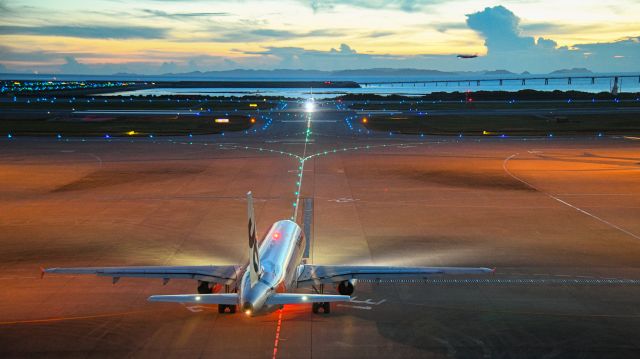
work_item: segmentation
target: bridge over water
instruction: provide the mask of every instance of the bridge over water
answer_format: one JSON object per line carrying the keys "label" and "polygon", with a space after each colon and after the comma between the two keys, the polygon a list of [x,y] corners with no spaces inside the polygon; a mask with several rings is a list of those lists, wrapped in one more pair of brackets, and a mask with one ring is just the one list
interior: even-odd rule
{"label": "bridge over water", "polygon": [[610,80],[612,93],[617,93],[622,79],[629,79],[636,80],[640,85],[640,74],[625,74],[585,75],[581,74],[575,75],[568,74],[560,76],[544,76],[540,75],[526,76],[503,76],[497,77],[489,76],[482,78],[462,78],[454,79],[450,78],[419,80],[381,81],[359,82],[360,87],[366,87],[387,86],[392,87],[396,86],[401,87],[411,87],[433,85],[437,86],[442,85],[447,86],[450,84],[465,85],[470,86],[474,85],[478,86],[491,84],[492,85],[520,84],[522,86],[529,84],[545,85],[564,83],[571,85],[577,80],[584,83],[596,84],[596,80]]}

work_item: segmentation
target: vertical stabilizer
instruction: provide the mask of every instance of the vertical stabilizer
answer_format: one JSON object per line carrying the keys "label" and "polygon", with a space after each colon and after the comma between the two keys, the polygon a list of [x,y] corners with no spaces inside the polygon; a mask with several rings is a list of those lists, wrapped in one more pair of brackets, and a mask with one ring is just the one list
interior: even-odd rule
{"label": "vertical stabilizer", "polygon": [[248,191],[247,195],[248,213],[248,226],[249,248],[249,267],[248,269],[250,272],[251,288],[257,283],[260,278],[261,273],[262,269],[260,263],[258,248],[258,243],[256,237],[255,218],[254,213],[252,193]]}

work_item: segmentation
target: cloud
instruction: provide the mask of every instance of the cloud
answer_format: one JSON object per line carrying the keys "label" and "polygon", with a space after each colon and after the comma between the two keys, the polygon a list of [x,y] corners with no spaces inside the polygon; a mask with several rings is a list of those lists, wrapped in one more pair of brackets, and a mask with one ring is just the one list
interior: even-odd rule
{"label": "cloud", "polygon": [[396,32],[392,31],[375,31],[364,35],[363,37],[370,38],[377,38],[391,36],[397,34]]}
{"label": "cloud", "polygon": [[80,74],[90,73],[90,69],[85,65],[78,62],[75,57],[71,56],[65,56],[65,63],[59,68],[63,73]]}
{"label": "cloud", "polygon": [[173,62],[165,62],[161,64],[158,70],[159,73],[163,73],[163,74],[167,73],[171,73],[175,72],[179,70],[179,67],[177,63],[172,61]]}
{"label": "cloud", "polygon": [[[582,53],[589,53],[589,56],[599,56],[608,59],[619,58],[624,58],[631,61],[635,61],[636,64],[640,63],[640,36],[636,37],[631,37],[614,42],[608,43],[577,44],[572,47],[574,51],[578,51]],[[637,65],[635,67],[637,70]]]}
{"label": "cloud", "polygon": [[343,32],[336,30],[325,30],[325,29],[302,32],[278,29],[253,29],[249,30],[236,30],[223,32],[211,39],[205,39],[205,41],[212,40],[218,42],[260,42],[268,40],[280,40],[315,37],[336,36],[343,36]]}
{"label": "cloud", "polygon": [[330,52],[335,54],[335,53],[339,54],[352,55],[357,53],[356,51],[346,44],[344,44],[344,43],[340,45],[339,50],[337,50],[333,48],[330,51]]}
{"label": "cloud", "polygon": [[502,6],[495,7],[488,7],[481,11],[467,15],[467,25],[472,29],[480,33],[485,39],[485,45],[489,52],[494,51],[508,51],[528,49],[537,45],[533,37],[525,36],[521,36],[520,20],[513,12]]}
{"label": "cloud", "polygon": [[520,27],[524,32],[533,33],[578,33],[587,30],[592,30],[594,25],[588,25],[562,24],[547,22],[537,22],[533,23],[522,24]]}
{"label": "cloud", "polygon": [[441,23],[438,23],[434,24],[437,31],[443,33],[444,33],[450,30],[469,29],[468,25],[464,22],[445,22]]}
{"label": "cloud", "polygon": [[[590,43],[559,47],[556,41],[542,37],[523,36],[523,28],[518,17],[504,6],[488,7],[481,11],[467,15],[467,25],[484,38],[487,49],[487,56],[478,59],[477,63],[496,68],[505,68],[517,71],[545,72],[561,68],[586,67],[596,71],[608,72],[615,71],[631,71],[639,69],[640,59],[640,37],[631,37],[607,43]],[[538,28],[546,27],[553,28],[549,23]]]}
{"label": "cloud", "polygon": [[[381,67],[406,67],[423,68],[428,58],[422,55],[408,56],[400,56],[388,54],[367,54],[358,52],[347,44],[342,43],[338,48],[332,48],[328,50],[309,50],[298,47],[268,47],[261,51],[252,51],[242,52],[246,55],[254,55],[250,61],[258,62],[268,68],[306,69],[311,70],[330,70],[357,69]],[[431,59],[444,60],[445,56],[430,56]],[[450,62],[454,57],[446,55],[446,61]],[[245,66],[251,63],[244,62]]]}
{"label": "cloud", "polygon": [[307,3],[315,12],[319,11],[332,9],[337,5],[345,5],[362,8],[376,9],[387,8],[401,10],[407,12],[411,12],[419,10],[425,6],[428,5],[442,2],[442,0],[309,0],[300,0],[300,2]]}
{"label": "cloud", "polygon": [[552,49],[556,48],[558,44],[557,43],[556,41],[550,39],[546,39],[542,37],[539,37],[537,40],[536,44],[541,47],[544,48],[548,49]]}
{"label": "cloud", "polygon": [[[445,71],[470,71],[502,69],[518,72],[526,70],[537,73],[543,73],[562,68],[585,67],[595,71],[611,72],[640,70],[640,37],[629,37],[606,43],[586,43],[560,47],[555,41],[543,32],[537,33],[523,26],[519,17],[503,6],[495,6],[468,14],[465,22],[429,24],[443,32],[452,29],[474,31],[482,38],[487,48],[487,55],[465,60],[455,58],[455,54],[445,55],[421,54],[409,55],[361,53],[345,42],[334,48],[314,49],[292,46],[278,46],[279,41],[317,37],[323,39],[347,35],[351,38],[366,39],[398,34],[382,28],[378,31],[334,29],[336,28],[305,31],[299,28],[269,28],[263,21],[246,24],[203,24],[190,34],[189,42],[226,42],[270,44],[257,50],[229,49],[229,56],[215,56],[204,53],[196,46],[188,53],[167,49],[159,50],[146,50],[129,55],[138,59],[122,63],[118,53],[107,51],[103,53],[75,53],[18,49],[0,45],[0,62],[10,71],[23,71],[110,74],[118,72],[154,74],[237,69],[272,69],[277,68],[331,70],[374,68],[404,68],[435,69]],[[167,36],[166,30],[146,27],[71,26],[47,26],[33,27],[0,25],[0,34],[29,34],[99,38],[129,39],[138,36],[153,39]],[[149,16],[187,18],[213,16],[214,12],[173,13],[146,11]],[[371,2],[401,9],[401,1],[376,1]],[[434,1],[417,1],[406,6],[426,6]],[[338,7],[338,1],[325,1],[317,4],[334,4]],[[351,5],[370,6],[354,1],[347,1]]]}
{"label": "cloud", "polygon": [[34,26],[18,26],[4,25],[0,27],[0,35],[27,35],[50,36],[57,36],[83,38],[106,39],[131,39],[135,38],[154,39],[166,38],[166,30],[157,28],[137,26],[76,26],[56,25]]}
{"label": "cloud", "polygon": [[181,19],[190,18],[205,17],[209,17],[230,16],[232,13],[224,12],[196,12],[174,13],[169,13],[164,11],[153,9],[142,9],[143,12],[151,16],[158,17],[173,19]]}

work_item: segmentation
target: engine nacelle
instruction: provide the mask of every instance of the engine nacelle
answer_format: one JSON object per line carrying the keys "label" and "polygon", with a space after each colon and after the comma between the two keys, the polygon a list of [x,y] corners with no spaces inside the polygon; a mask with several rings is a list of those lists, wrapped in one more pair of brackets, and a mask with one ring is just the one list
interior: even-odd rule
{"label": "engine nacelle", "polygon": [[203,281],[198,281],[198,285],[197,290],[198,294],[210,294],[213,292],[213,288],[211,286],[209,282]]}
{"label": "engine nacelle", "polygon": [[349,295],[349,296],[353,294],[357,281],[356,279],[352,279],[350,280],[346,280],[339,283],[337,287],[337,291],[342,295]]}
{"label": "engine nacelle", "polygon": [[217,293],[221,290],[222,286],[220,284],[212,283],[204,281],[198,281],[198,285],[197,290],[198,294],[208,294]]}

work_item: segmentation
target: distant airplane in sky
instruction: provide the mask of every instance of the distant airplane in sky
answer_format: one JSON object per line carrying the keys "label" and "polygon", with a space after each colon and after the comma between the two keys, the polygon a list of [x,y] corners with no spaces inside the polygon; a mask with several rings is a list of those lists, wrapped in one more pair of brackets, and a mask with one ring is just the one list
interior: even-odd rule
{"label": "distant airplane in sky", "polygon": [[461,59],[467,59],[476,58],[479,56],[476,54],[471,55],[469,54],[460,54],[456,56]]}
{"label": "distant airplane in sky", "polygon": [[[112,277],[114,284],[122,277],[162,278],[165,285],[171,278],[198,280],[197,294],[165,295],[152,295],[148,301],[208,304],[217,304],[219,314],[228,311],[233,314],[238,306],[249,316],[264,314],[280,309],[285,305],[311,303],[313,312],[330,313],[330,302],[348,302],[358,279],[371,280],[383,282],[404,279],[424,279],[434,275],[461,274],[477,274],[492,273],[492,268],[439,267],[356,266],[350,265],[321,265],[307,264],[303,257],[307,244],[303,237],[303,232],[298,224],[290,220],[281,220],[274,223],[260,242],[257,241],[252,195],[250,191],[247,195],[248,209],[248,239],[249,261],[243,265],[177,266],[56,268],[43,269],[43,273],[74,274],[91,274]],[[324,295],[324,284],[336,285],[339,295]],[[301,287],[313,287],[315,294],[292,293],[291,291]],[[225,293],[214,293],[223,286]]]}

